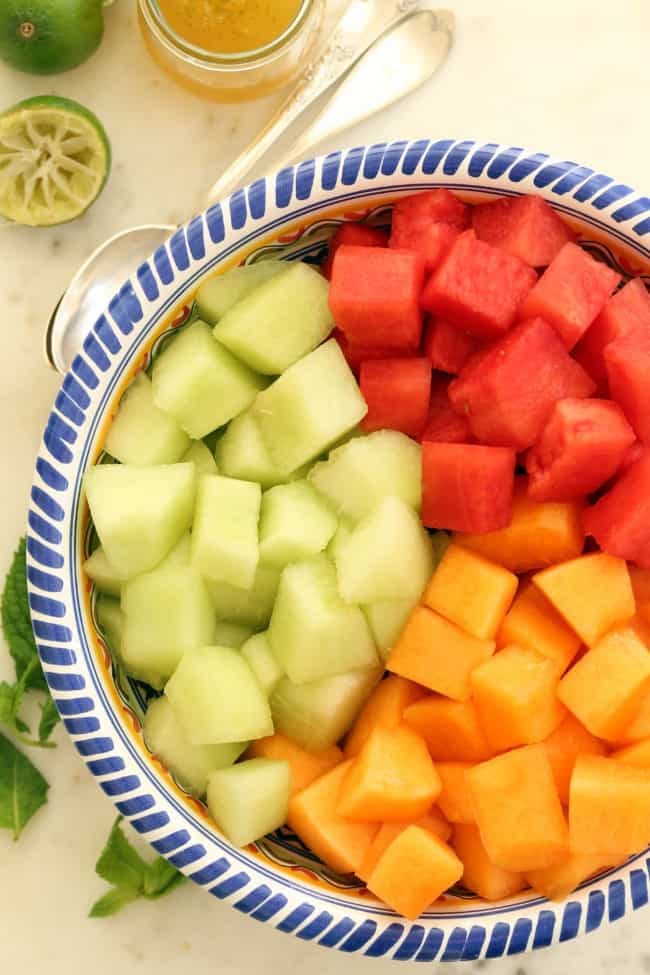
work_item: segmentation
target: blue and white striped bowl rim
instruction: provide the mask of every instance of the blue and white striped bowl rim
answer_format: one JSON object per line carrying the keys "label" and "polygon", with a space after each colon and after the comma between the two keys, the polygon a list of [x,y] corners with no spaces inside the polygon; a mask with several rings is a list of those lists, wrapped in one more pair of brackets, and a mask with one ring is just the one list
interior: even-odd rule
{"label": "blue and white striped bowl rim", "polygon": [[318,220],[333,212],[375,206],[416,190],[445,186],[476,198],[537,192],[584,230],[619,250],[638,270],[650,270],[650,199],[609,176],[582,165],[515,147],[449,139],[432,141],[424,139],[353,148],[306,161],[256,182],[189,221],[132,274],[98,318],[63,381],[47,423],[36,464],[28,521],[28,587],[33,626],[46,678],[65,725],[87,767],[118,809],[157,851],[209,892],[250,916],[301,938],[348,953],[424,962],[499,957],[570,940],[647,903],[650,862],[645,853],[585,885],[562,904],[524,894],[497,905],[477,900],[448,900],[410,924],[370,898],[310,884],[301,874],[290,875],[248,851],[234,849],[173,791],[144,754],[114,703],[97,661],[82,608],[80,561],[80,479],[95,451],[101,424],[115,404],[118,388],[151,334],[206,274],[250,251],[257,241]]}

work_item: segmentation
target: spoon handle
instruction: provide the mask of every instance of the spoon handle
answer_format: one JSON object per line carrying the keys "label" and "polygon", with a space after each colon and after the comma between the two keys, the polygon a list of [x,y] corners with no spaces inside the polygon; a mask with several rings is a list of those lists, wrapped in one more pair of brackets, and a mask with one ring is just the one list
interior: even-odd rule
{"label": "spoon handle", "polygon": [[296,118],[311,104],[339,80],[380,36],[420,8],[421,0],[394,0],[388,3],[384,0],[353,0],[346,10],[325,48],[313,63],[308,66],[298,83],[263,130],[230,165],[212,187],[207,196],[206,205],[210,205],[228,195],[244,183],[244,177]]}

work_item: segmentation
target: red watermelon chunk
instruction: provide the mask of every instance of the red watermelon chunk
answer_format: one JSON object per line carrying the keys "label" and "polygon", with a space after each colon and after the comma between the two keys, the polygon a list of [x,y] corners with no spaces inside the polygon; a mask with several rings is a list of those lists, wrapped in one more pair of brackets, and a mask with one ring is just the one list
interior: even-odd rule
{"label": "red watermelon chunk", "polygon": [[605,350],[610,395],[622,408],[638,437],[643,443],[650,444],[650,331],[636,330],[608,344]]}
{"label": "red watermelon chunk", "polygon": [[418,254],[423,258],[426,271],[431,272],[438,266],[451,249],[460,233],[457,227],[446,223],[427,223],[429,224],[398,227],[394,227],[389,242],[389,247],[411,251]]}
{"label": "red watermelon chunk", "polygon": [[571,358],[555,331],[542,319],[536,318],[518,324],[507,334],[474,355],[449,388],[449,397],[454,408],[467,419],[473,435],[482,443],[524,450],[536,441],[557,400],[569,397],[584,398],[595,392],[595,385],[579,364]]}
{"label": "red watermelon chunk", "polygon": [[645,448],[637,439],[628,449],[620,465],[618,473],[621,475],[625,473],[642,455]]}
{"label": "red watermelon chunk", "polygon": [[650,294],[641,280],[635,278],[630,281],[607,301],[606,305],[575,348],[574,356],[591,376],[600,388],[607,388],[607,368],[605,360],[605,350],[609,343],[639,329],[650,334]]}
{"label": "red watermelon chunk", "polygon": [[419,301],[424,277],[424,265],[421,257],[410,252],[378,247],[341,245],[336,253],[333,265],[329,296],[330,307],[335,320],[351,344],[399,349],[415,350],[419,347],[422,327],[422,314]]}
{"label": "red watermelon chunk", "polygon": [[337,250],[342,244],[372,247],[386,247],[388,243],[388,233],[380,229],[372,228],[358,222],[349,222],[341,225],[328,241],[328,256],[322,266],[322,270],[326,277],[330,279],[333,260]]}
{"label": "red watermelon chunk", "polygon": [[421,439],[433,442],[452,443],[467,443],[473,440],[467,419],[454,411],[448,397],[448,390],[449,380],[442,377],[434,377],[431,387],[431,391],[428,418]]}
{"label": "red watermelon chunk", "polygon": [[472,224],[478,238],[519,258],[532,267],[538,268],[550,264],[564,245],[576,237],[544,199],[535,195],[513,197],[475,206],[472,212]]}
{"label": "red watermelon chunk", "polygon": [[401,233],[406,229],[436,223],[445,223],[453,226],[460,230],[466,229],[470,222],[470,208],[445,187],[410,195],[396,202],[393,209],[392,224],[392,234]]}
{"label": "red watermelon chunk", "polygon": [[429,409],[431,382],[431,367],[427,358],[396,358],[368,361],[361,363],[359,386],[368,406],[368,412],[359,425],[365,433],[387,428],[400,431],[414,438],[419,438],[426,423]]}
{"label": "red watermelon chunk", "polygon": [[494,531],[507,527],[511,520],[516,452],[507,448],[468,444],[423,442],[422,446],[423,484],[422,519],[426,527],[476,533]]}
{"label": "red watermelon chunk", "polygon": [[636,563],[644,568],[650,568],[650,449],[646,448],[635,462],[617,480],[613,487],[593,506],[586,510],[582,520],[585,532],[594,538],[602,550],[610,554]]}
{"label": "red watermelon chunk", "polygon": [[382,359],[398,357],[413,357],[413,349],[396,349],[389,347],[351,345],[342,331],[336,328],[331,335],[338,343],[348,364],[354,373],[358,375],[362,362],[369,360]]}
{"label": "red watermelon chunk", "polygon": [[519,310],[519,318],[526,318],[540,316],[553,326],[569,350],[573,348],[602,310],[612,292],[620,282],[620,275],[606,265],[597,261],[573,242],[565,244],[528,295]]}
{"label": "red watermelon chunk", "polygon": [[537,442],[526,454],[525,463],[529,475],[528,496],[536,501],[568,502],[579,499],[597,490],[616,473],[636,437],[619,406],[609,400],[567,398],[557,402]]}
{"label": "red watermelon chunk", "polygon": [[423,349],[425,354],[429,359],[433,368],[450,374],[457,375],[472,355],[480,348],[480,343],[475,337],[463,332],[442,318],[434,318],[426,325]]}
{"label": "red watermelon chunk", "polygon": [[429,280],[422,295],[422,304],[428,310],[444,318],[457,327],[479,338],[494,338],[506,331],[514,322],[519,307],[533,287],[537,279],[535,271],[518,258],[477,239],[473,230],[467,230],[459,236],[448,255]]}

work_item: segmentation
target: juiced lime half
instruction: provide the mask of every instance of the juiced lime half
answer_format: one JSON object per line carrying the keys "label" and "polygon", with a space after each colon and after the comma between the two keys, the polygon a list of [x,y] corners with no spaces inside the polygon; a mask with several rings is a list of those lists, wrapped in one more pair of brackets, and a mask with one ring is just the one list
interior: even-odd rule
{"label": "juiced lime half", "polygon": [[110,146],[105,130],[95,115],[83,106],[72,100],[50,96],[38,96],[18,103],[0,114],[0,215],[19,223],[32,226],[50,226],[72,220],[84,213],[101,192],[110,171]]}

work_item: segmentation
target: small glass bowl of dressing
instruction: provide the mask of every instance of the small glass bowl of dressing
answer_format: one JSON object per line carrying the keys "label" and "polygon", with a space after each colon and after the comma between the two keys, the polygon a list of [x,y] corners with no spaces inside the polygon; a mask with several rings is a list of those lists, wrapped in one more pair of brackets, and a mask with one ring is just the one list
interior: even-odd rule
{"label": "small glass bowl of dressing", "polygon": [[178,82],[201,96],[223,102],[236,102],[262,97],[292,81],[307,63],[320,27],[324,0],[138,0],[139,23],[148,50],[159,65]]}

